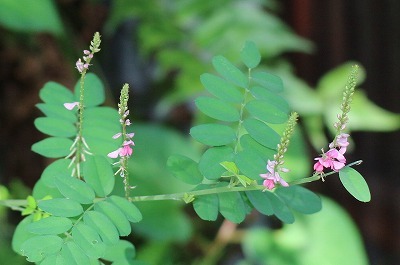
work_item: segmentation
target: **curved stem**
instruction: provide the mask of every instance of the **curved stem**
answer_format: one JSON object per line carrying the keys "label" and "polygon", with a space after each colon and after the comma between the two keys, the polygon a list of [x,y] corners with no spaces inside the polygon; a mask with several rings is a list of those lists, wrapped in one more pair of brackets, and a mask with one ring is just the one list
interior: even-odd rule
{"label": "curved stem", "polygon": [[[253,185],[244,186],[238,187],[231,187],[227,186],[186,192],[182,192],[170,194],[151,195],[145,196],[136,196],[128,198],[132,202],[150,201],[173,200],[183,200],[189,196],[194,196],[192,197],[223,193],[228,192],[234,192],[260,190],[265,190],[265,187],[262,185]],[[290,185],[296,185],[313,182],[318,180],[324,177],[337,173],[336,171],[332,171],[322,175],[314,174],[310,177],[300,179],[289,182]],[[21,206],[25,206],[27,202],[23,199],[19,200],[0,200],[0,204],[15,210],[19,210],[18,208]],[[350,167],[356,165],[360,165],[363,160],[359,160],[346,165],[346,167]],[[97,198],[97,201],[103,198]]]}

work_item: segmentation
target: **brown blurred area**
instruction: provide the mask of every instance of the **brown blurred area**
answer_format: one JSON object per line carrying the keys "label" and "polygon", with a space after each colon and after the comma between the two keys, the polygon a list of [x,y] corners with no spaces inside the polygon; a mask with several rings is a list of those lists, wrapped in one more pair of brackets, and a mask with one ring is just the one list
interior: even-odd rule
{"label": "brown blurred area", "polygon": [[[33,127],[33,120],[41,114],[34,104],[39,102],[38,92],[47,81],[54,80],[72,89],[78,76],[71,66],[73,59],[79,57],[84,43],[89,43],[94,32],[101,30],[107,17],[109,7],[104,3],[92,1],[72,1],[65,0],[57,2],[59,10],[73,37],[70,43],[63,43],[48,34],[21,35],[16,36],[5,29],[0,28],[0,137],[0,181],[7,184],[14,178],[22,179],[25,184],[32,187],[48,162],[30,151],[30,145],[44,137]],[[281,17],[300,35],[314,42],[317,48],[314,54],[287,54],[294,65],[298,76],[314,86],[322,75],[334,67],[348,60],[357,60],[366,68],[367,78],[362,87],[373,101],[380,106],[394,112],[400,113],[400,72],[400,1],[394,0],[325,0],[283,0]],[[371,264],[400,264],[400,206],[398,198],[400,194],[400,161],[400,132],[380,133],[357,132],[352,135],[357,145],[353,157],[365,161],[358,169],[366,178],[372,193],[372,201],[367,204],[358,203],[349,196],[342,196],[340,183],[332,181],[329,185],[313,184],[312,189],[329,195],[345,207],[357,223],[365,241]],[[63,46],[72,46],[71,54],[63,54]]]}
{"label": "brown blurred area", "polygon": [[[351,1],[341,0],[284,0],[284,18],[299,35],[307,38],[316,44],[316,52],[311,55],[297,54],[291,57],[298,75],[310,84],[315,84],[322,75],[330,69],[348,60],[354,60],[360,62],[366,69],[367,77],[361,88],[367,93],[368,97],[381,107],[396,113],[400,113],[400,15],[400,1],[356,0]],[[366,178],[372,192],[372,200],[369,204],[356,203],[340,192],[340,185],[325,185],[317,184],[313,185],[313,190],[319,190],[333,198],[346,208],[358,225],[366,245],[371,264],[400,264],[400,229],[398,225],[400,218],[400,167],[400,157],[398,153],[400,149],[400,131],[383,133],[357,132],[352,134],[356,147],[352,157],[361,159],[365,162],[357,168]]]}

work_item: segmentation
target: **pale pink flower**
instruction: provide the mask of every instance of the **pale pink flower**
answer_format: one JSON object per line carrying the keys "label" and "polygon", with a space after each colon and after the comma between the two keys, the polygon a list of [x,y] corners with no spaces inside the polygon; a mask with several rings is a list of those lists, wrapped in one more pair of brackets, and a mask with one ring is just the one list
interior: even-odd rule
{"label": "pale pink flower", "polygon": [[117,158],[119,156],[121,148],[118,148],[118,149],[114,151],[109,153],[107,156],[111,158]]}
{"label": "pale pink flower", "polygon": [[81,61],[80,57],[76,63],[76,67],[79,72],[82,73],[82,72],[85,68],[84,66],[85,64]]}
{"label": "pale pink flower", "polygon": [[[267,165],[266,167],[268,172],[263,174],[260,174],[260,177],[264,179],[263,184],[266,188],[270,190],[274,188],[276,183],[280,183],[281,185],[286,187],[290,185],[289,184],[281,178],[278,172],[276,171],[277,163],[275,160],[270,161],[270,160],[267,161]],[[280,171],[284,172],[288,172],[288,169],[284,168],[281,168]]]}
{"label": "pale pink flower", "polygon": [[134,150],[130,147],[135,145],[133,141],[131,140],[127,141],[126,140],[123,144],[123,146],[114,151],[109,153],[107,156],[111,158],[117,158],[118,156],[123,157],[128,157],[132,155],[133,151]]}
{"label": "pale pink flower", "polygon": [[122,133],[118,133],[116,134],[111,138],[116,139],[120,137],[121,137]]}
{"label": "pale pink flower", "polygon": [[75,108],[77,106],[79,106],[79,102],[72,102],[70,103],[65,103],[63,104],[66,109],[71,110]]}

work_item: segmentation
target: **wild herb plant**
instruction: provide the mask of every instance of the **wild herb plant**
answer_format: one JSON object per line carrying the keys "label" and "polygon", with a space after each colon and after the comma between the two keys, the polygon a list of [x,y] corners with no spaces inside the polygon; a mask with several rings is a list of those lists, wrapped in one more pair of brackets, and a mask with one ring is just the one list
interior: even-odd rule
{"label": "wild herb plant", "polygon": [[[133,225],[142,220],[142,215],[136,205],[143,201],[180,200],[191,205],[202,220],[215,221],[219,214],[234,223],[241,223],[253,209],[264,215],[274,215],[285,223],[293,223],[295,219],[293,213],[312,214],[321,210],[322,205],[319,196],[299,184],[320,180],[337,172],[345,188],[358,200],[365,202],[370,200],[369,189],[363,177],[350,166],[357,165],[362,161],[347,163],[345,153],[349,144],[346,126],[356,83],[358,67],[354,66],[344,91],[341,112],[334,126],[336,134],[328,150],[315,160],[313,176],[285,181],[285,175],[290,169],[284,168],[285,156],[299,117],[280,94],[284,89],[282,80],[277,76],[257,69],[262,58],[254,43],[246,42],[241,52],[241,58],[247,70],[243,72],[223,56],[214,56],[212,63],[218,75],[207,73],[200,76],[201,82],[210,95],[197,97],[195,104],[212,122],[195,126],[190,130],[191,137],[205,145],[205,150],[198,162],[181,154],[171,155],[166,163],[169,170],[177,179],[195,187],[193,189],[178,193],[154,195],[139,194],[135,193],[134,179],[129,178],[128,164],[135,154],[134,132],[129,129],[130,123],[128,106],[129,84],[123,84],[118,110],[102,106],[105,100],[104,86],[97,76],[88,72],[93,56],[100,51],[100,35],[96,32],[89,50],[85,50],[83,58],[77,61],[76,67],[81,76],[74,93],[57,83],[49,82],[39,91],[42,102],[36,106],[46,115],[35,120],[36,129],[50,136],[33,145],[31,150],[45,157],[56,159],[43,172],[33,190],[33,194],[24,200],[5,200],[0,202],[26,216],[17,227],[12,244],[14,250],[36,264],[137,264],[134,245],[121,237],[129,236]],[[122,182],[124,191],[121,195],[115,189],[116,182]],[[281,136],[277,133],[273,126],[281,124],[285,127]]]}

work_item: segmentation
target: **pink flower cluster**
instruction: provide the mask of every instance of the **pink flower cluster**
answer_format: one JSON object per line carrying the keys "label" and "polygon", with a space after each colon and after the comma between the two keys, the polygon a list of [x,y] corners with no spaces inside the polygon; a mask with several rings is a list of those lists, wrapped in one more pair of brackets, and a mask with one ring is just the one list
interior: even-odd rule
{"label": "pink flower cluster", "polygon": [[93,52],[92,54],[89,50],[85,50],[83,51],[86,56],[83,56],[83,61],[84,61],[83,63],[79,57],[78,61],[76,63],[76,67],[79,72],[81,73],[86,69],[88,69],[90,60],[93,58]]}
{"label": "pink flower cluster", "polygon": [[[123,157],[128,157],[132,155],[133,151],[132,147],[130,147],[135,145],[135,144],[131,139],[133,138],[134,134],[135,133],[129,133],[125,135],[129,140],[124,141],[121,147],[114,151],[109,153],[108,156],[108,157],[113,158],[117,158],[118,156]],[[118,133],[113,136],[113,139],[117,139],[118,138],[123,134],[120,133]]]}
{"label": "pink flower cluster", "polygon": [[282,179],[278,171],[286,172],[290,171],[288,169],[284,168],[279,168],[278,170],[278,165],[276,161],[272,160],[273,161],[268,160],[267,165],[266,167],[268,172],[263,174],[260,174],[260,177],[264,179],[263,184],[267,189],[272,190],[275,186],[275,184],[279,182],[282,186],[286,187],[290,185]]}
{"label": "pink flower cluster", "polygon": [[342,133],[337,136],[335,141],[329,144],[330,150],[325,153],[322,153],[321,157],[315,158],[316,162],[314,165],[314,170],[318,173],[323,173],[324,168],[330,168],[331,170],[338,171],[345,166],[346,162],[346,158],[344,157],[344,153],[345,153],[349,144],[348,140],[349,134]]}

